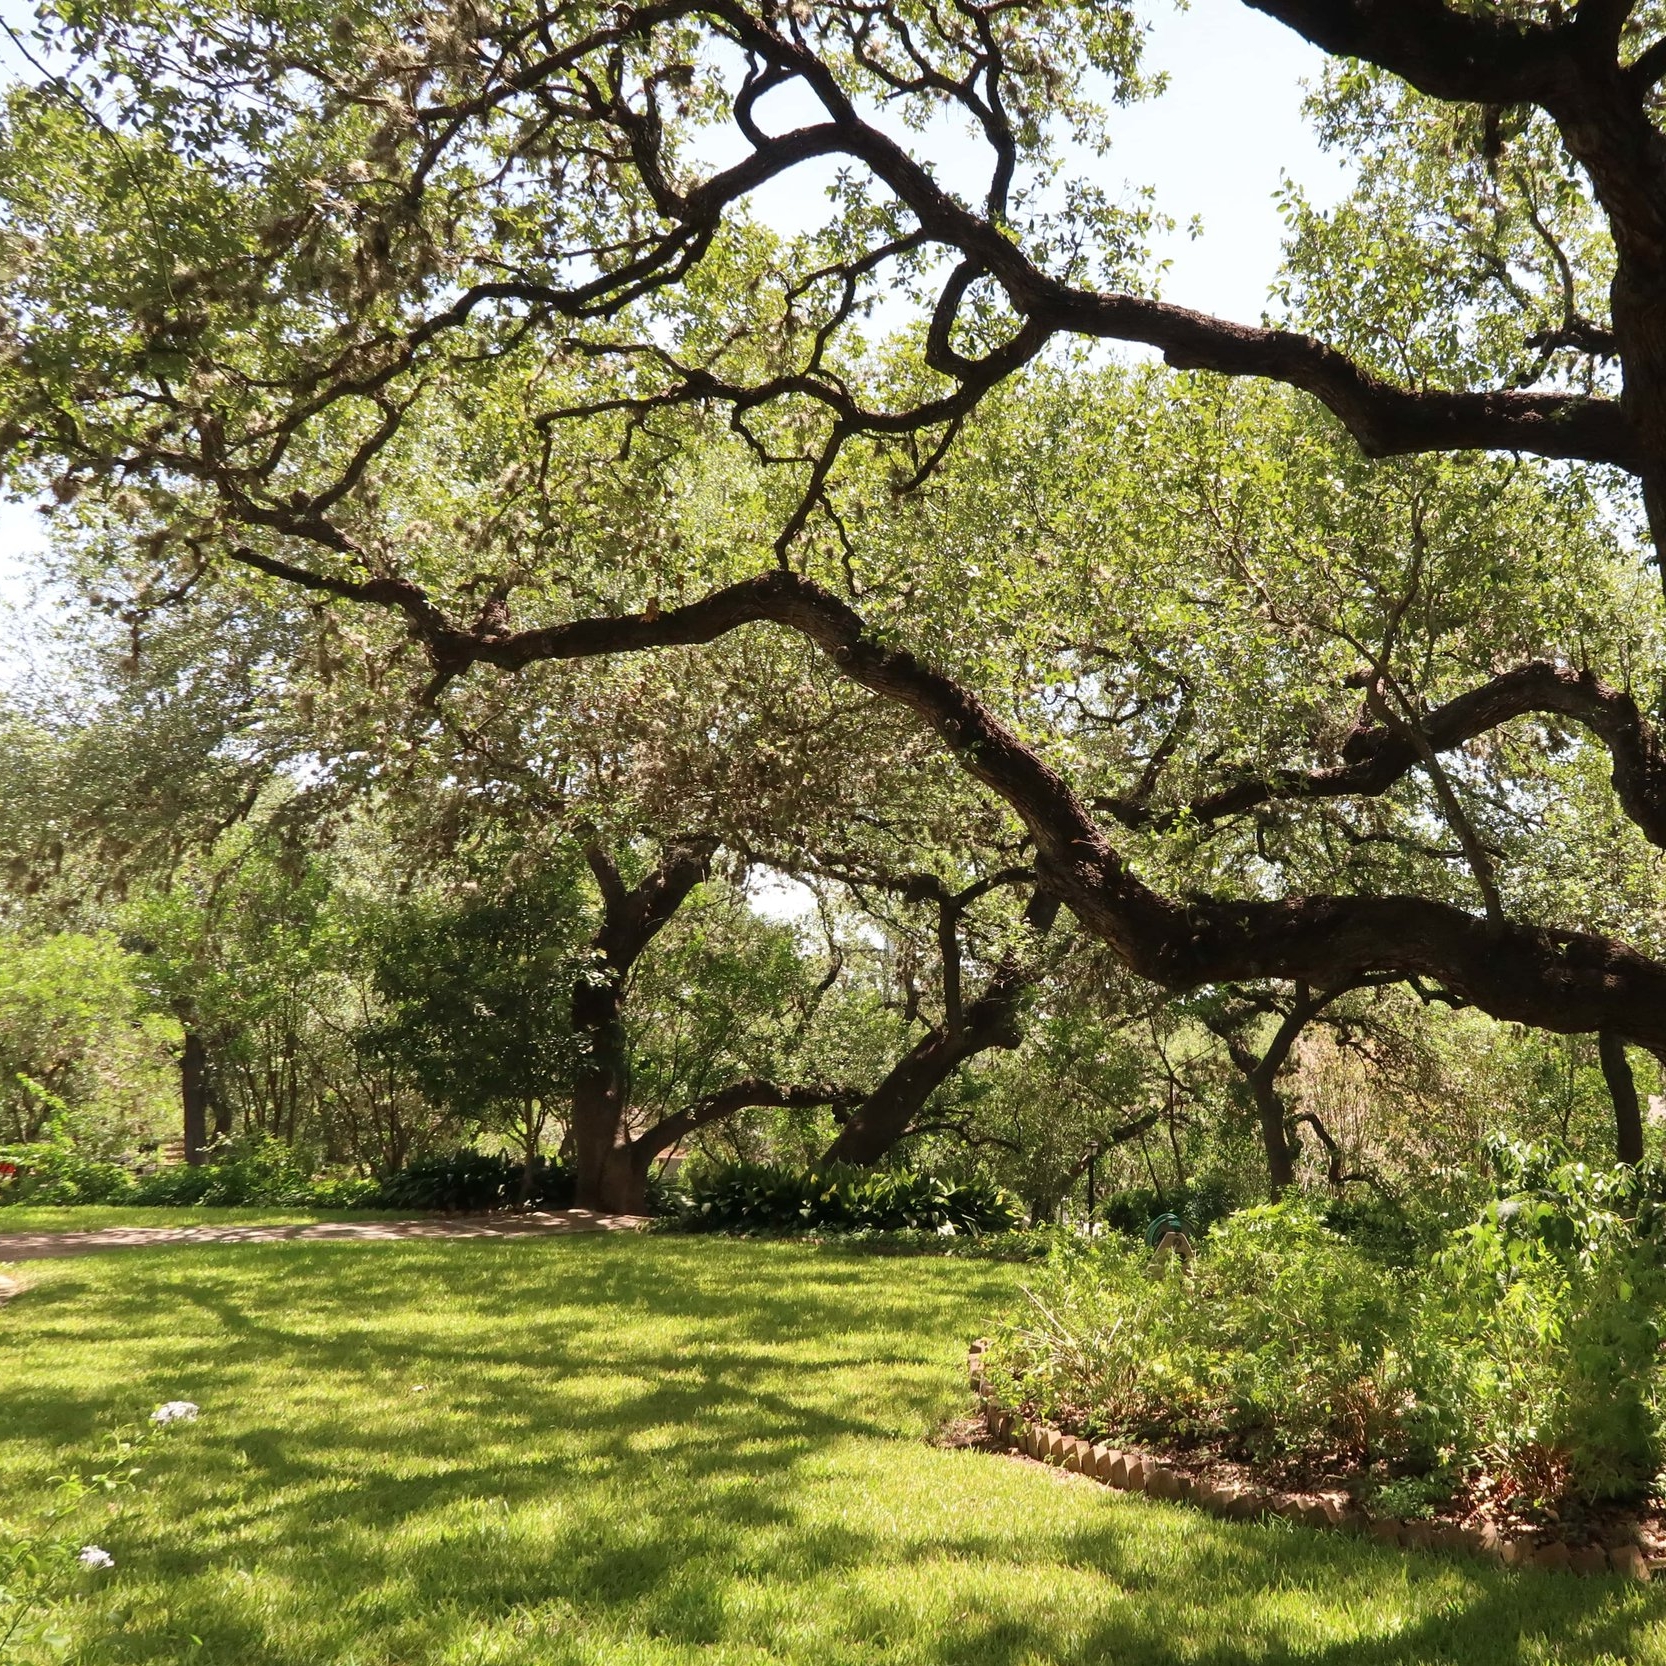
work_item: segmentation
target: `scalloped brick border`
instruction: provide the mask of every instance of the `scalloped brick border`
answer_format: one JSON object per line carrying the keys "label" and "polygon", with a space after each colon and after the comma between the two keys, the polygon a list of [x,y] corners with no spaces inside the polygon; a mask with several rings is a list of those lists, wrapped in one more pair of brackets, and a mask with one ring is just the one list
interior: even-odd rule
{"label": "scalloped brick border", "polygon": [[969,1384],[979,1398],[990,1437],[1031,1457],[1092,1478],[1114,1489],[1137,1492],[1168,1502],[1184,1502],[1232,1521],[1272,1515],[1310,1527],[1359,1533],[1387,1544],[1478,1556],[1512,1567],[1530,1567],[1591,1575],[1611,1572],[1635,1581],[1649,1582],[1650,1564],[1637,1544],[1570,1546],[1560,1541],[1539,1545],[1501,1535],[1495,1527],[1469,1528],[1389,1517],[1374,1517],[1356,1505],[1235,1484],[1218,1485],[1167,1467],[1153,1457],[1070,1436],[1049,1425],[1029,1421],[998,1402],[981,1367],[987,1341],[974,1341],[968,1353]]}

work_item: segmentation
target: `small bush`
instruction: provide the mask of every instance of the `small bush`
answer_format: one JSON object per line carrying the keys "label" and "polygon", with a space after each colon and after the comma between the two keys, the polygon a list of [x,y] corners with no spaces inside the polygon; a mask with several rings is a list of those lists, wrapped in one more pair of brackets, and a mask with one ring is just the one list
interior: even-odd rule
{"label": "small bush", "polygon": [[[49,1497],[33,1522],[0,1519],[0,1659],[35,1660],[62,1659],[68,1643],[61,1624],[69,1609],[116,1560],[100,1545],[87,1541],[87,1534],[108,1526],[116,1507],[113,1497],[137,1484],[145,1472],[137,1462],[147,1446],[167,1430],[195,1420],[199,1408],[185,1401],[159,1407],[138,1434],[114,1436],[111,1466],[89,1477],[74,1469],[54,1480]],[[84,1531],[72,1530],[78,1520]]]}
{"label": "small bush", "polygon": [[505,1156],[465,1149],[416,1158],[403,1169],[385,1177],[378,1188],[377,1203],[387,1209],[439,1210],[477,1212],[505,1206],[513,1165]]}
{"label": "small bush", "polygon": [[1189,1269],[1176,1258],[1156,1277],[1148,1270],[1149,1252],[1112,1238],[1091,1249],[1060,1247],[1025,1311],[1009,1326],[992,1358],[1005,1366],[1017,1392],[1044,1414],[1138,1441],[1224,1435],[1250,1456],[1288,1458],[1346,1453],[1358,1460],[1411,1457],[1428,1442],[1406,1394],[1402,1357],[1409,1316],[1402,1289],[1300,1202],[1242,1211],[1216,1226]]}
{"label": "small bush", "polygon": [[[524,1166],[505,1155],[465,1149],[422,1157],[382,1181],[367,1203],[380,1208],[479,1212],[511,1206],[519,1199]],[[535,1168],[529,1203],[538,1208],[569,1208],[573,1199],[573,1176],[562,1166],[541,1161]]]}
{"label": "small bush", "polygon": [[44,1141],[35,1143],[0,1147],[0,1172],[12,1171],[0,1186],[0,1202],[51,1205],[105,1204],[132,1201],[132,1175],[119,1164],[92,1158],[68,1142]]}
{"label": "small bush", "polygon": [[128,1195],[129,1201],[145,1206],[180,1207],[199,1205],[209,1201],[215,1183],[210,1164],[171,1163],[161,1166],[149,1174],[137,1177]]}
{"label": "small bush", "polygon": [[359,1208],[371,1209],[380,1208],[381,1182],[374,1179],[352,1176],[316,1177],[311,1183],[304,1207],[322,1210],[349,1210]]}
{"label": "small bush", "polygon": [[735,1164],[697,1174],[689,1182],[687,1224],[695,1230],[822,1230],[931,1231],[945,1236],[1010,1230],[1020,1219],[1019,1205],[1008,1193],[987,1181],[956,1182],[914,1171],[872,1171],[856,1169],[800,1170],[763,1164]]}

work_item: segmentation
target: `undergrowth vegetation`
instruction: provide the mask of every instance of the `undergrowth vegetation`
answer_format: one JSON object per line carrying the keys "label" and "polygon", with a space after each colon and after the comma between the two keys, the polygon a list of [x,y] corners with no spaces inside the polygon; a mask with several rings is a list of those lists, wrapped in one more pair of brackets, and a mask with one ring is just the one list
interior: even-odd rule
{"label": "undergrowth vegetation", "polygon": [[1218,1223],[1200,1243],[1194,1261],[1153,1265],[1146,1250],[1121,1237],[1061,1244],[997,1337],[989,1365],[1004,1393],[1042,1416],[1099,1435],[1186,1445],[1211,1444],[1260,1463],[1366,1468],[1387,1488],[1415,1478],[1438,1490],[1531,1507],[1644,1497],[1654,1480],[1662,1448],[1660,1317],[1666,1298],[1666,1175],[1654,1168],[1595,1170],[1544,1148],[1500,1143],[1492,1148],[1496,1194],[1473,1220],[1408,1258],[1410,1232],[1394,1233],[1375,1217],[1353,1238],[1303,1198],[1242,1211]]}
{"label": "undergrowth vegetation", "polygon": [[847,1168],[797,1169],[780,1165],[743,1163],[705,1169],[690,1178],[683,1220],[691,1229],[752,1231],[809,1230],[930,1231],[946,1236],[1011,1231],[1023,1215],[1017,1200],[995,1184],[980,1180],[959,1182],[922,1172]]}
{"label": "undergrowth vegetation", "polygon": [[272,1139],[237,1142],[211,1162],[194,1165],[173,1163],[141,1173],[119,1163],[94,1159],[68,1142],[46,1141],[0,1148],[0,1205],[61,1206],[104,1205],[235,1208],[262,1206],[332,1210],[401,1210],[483,1212],[519,1204],[540,1208],[566,1208],[573,1202],[573,1176],[563,1165],[538,1160],[527,1185],[524,1164],[506,1155],[467,1148],[415,1158],[403,1168],[383,1178],[317,1174],[296,1149]]}

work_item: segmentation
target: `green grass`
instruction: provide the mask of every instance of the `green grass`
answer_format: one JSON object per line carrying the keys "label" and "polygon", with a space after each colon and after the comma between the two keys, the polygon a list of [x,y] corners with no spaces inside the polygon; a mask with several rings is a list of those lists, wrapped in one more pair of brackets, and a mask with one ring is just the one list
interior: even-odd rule
{"label": "green grass", "polygon": [[45,1479],[165,1398],[197,1399],[204,1416],[158,1443],[145,1490],[87,1528],[119,1561],[71,1616],[81,1665],[336,1666],[591,1666],[595,1663],[844,1666],[1019,1666],[1238,1662],[1666,1663],[1666,1595],[1601,1580],[1506,1572],[1283,1526],[1239,1526],[1107,1491],[1031,1464],[928,1444],[943,1419],[966,1409],[964,1343],[1025,1277],[1023,1268],[714,1239],[595,1237],[540,1240],[257,1245],[124,1253],[25,1266],[29,1288],[0,1314],[0,1499],[23,1512]]}
{"label": "green grass", "polygon": [[225,1225],[294,1225],[330,1221],[389,1220],[421,1218],[423,1211],[317,1210],[262,1207],[176,1206],[107,1206],[101,1205],[45,1206],[17,1205],[0,1207],[0,1234],[46,1231],[86,1231],[125,1226],[202,1227]]}

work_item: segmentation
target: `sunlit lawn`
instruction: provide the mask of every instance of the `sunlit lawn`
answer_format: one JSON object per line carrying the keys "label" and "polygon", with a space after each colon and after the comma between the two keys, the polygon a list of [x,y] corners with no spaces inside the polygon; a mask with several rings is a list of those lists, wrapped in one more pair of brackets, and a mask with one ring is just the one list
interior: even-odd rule
{"label": "sunlit lawn", "polygon": [[927,1435],[965,1406],[963,1344],[1026,1275],[1020,1266],[858,1255],[775,1243],[600,1236],[557,1240],[280,1244],[127,1252],[21,1267],[30,1288],[0,1314],[0,1483],[13,1513],[25,1512],[42,1480],[166,1398],[198,1400],[204,1416],[159,1444],[148,1490],[87,1530],[118,1559],[73,1619],[82,1662],[407,1666],[433,1662],[953,1663],[1322,1661],[1383,1662],[1666,1661],[1666,1593],[1398,1553],[1330,1534],[1216,1522],[1192,1511],[1126,1498],[1017,1460],[933,1448]]}

